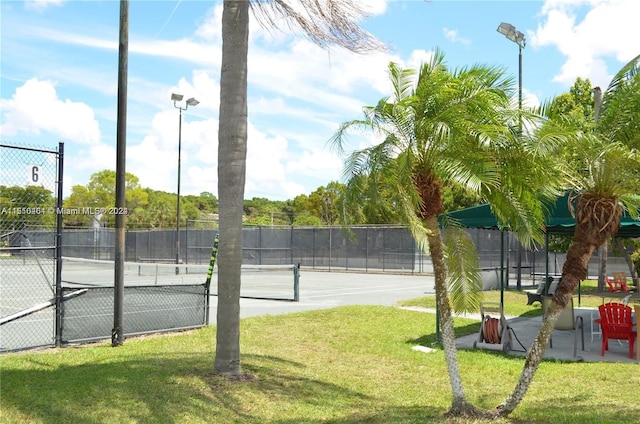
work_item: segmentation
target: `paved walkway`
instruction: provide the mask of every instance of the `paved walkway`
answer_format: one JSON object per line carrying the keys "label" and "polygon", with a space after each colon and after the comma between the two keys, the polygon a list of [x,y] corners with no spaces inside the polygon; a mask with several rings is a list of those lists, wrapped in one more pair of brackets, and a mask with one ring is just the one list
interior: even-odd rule
{"label": "paved walkway", "polygon": [[[571,361],[598,362],[614,362],[639,363],[634,359],[629,358],[628,342],[609,341],[609,348],[602,357],[601,353],[601,334],[595,333],[599,330],[597,326],[593,326],[593,320],[599,315],[596,308],[575,308],[576,316],[582,316],[584,325],[584,350],[582,350],[581,336],[579,331],[576,339],[574,331],[564,331],[554,330],[552,337],[553,341],[553,348],[547,346],[543,358]],[[524,356],[538,334],[542,321],[542,317],[510,317],[506,316],[512,337],[509,354]],[[459,349],[474,349],[474,342],[478,341],[478,333],[457,338],[456,344]],[[414,310],[427,313],[436,313],[435,309],[409,307],[404,309]],[[481,320],[481,314],[467,314],[460,317],[471,319]],[[577,355],[573,357],[574,339],[577,340]]]}

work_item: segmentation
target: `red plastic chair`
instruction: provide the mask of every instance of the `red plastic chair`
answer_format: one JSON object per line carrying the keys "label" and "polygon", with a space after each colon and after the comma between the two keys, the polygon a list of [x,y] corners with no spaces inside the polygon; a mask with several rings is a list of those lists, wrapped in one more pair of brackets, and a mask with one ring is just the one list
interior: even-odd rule
{"label": "red plastic chair", "polygon": [[608,350],[608,339],[628,340],[629,345],[629,354],[631,359],[633,359],[634,346],[634,342],[637,337],[637,331],[631,330],[634,326],[632,319],[632,310],[629,306],[618,303],[611,302],[599,306],[600,320],[600,324],[602,331],[602,340],[601,355],[604,356],[606,350]]}
{"label": "red plastic chair", "polygon": [[613,280],[609,277],[605,277],[607,283],[609,287],[609,292],[628,292],[630,291],[625,281],[619,280]]}

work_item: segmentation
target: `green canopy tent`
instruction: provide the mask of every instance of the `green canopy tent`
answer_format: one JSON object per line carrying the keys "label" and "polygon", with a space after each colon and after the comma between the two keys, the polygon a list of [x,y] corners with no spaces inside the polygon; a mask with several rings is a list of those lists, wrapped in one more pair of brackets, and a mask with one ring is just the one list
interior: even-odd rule
{"label": "green canopy tent", "polygon": [[[508,230],[507,228],[500,226],[496,218],[488,204],[484,204],[477,206],[468,208],[444,214],[439,217],[441,222],[446,218],[452,219],[456,221],[461,225],[468,228],[478,228],[504,230]],[[546,235],[555,234],[572,235],[576,224],[575,219],[570,212],[569,205],[571,199],[569,191],[567,194],[558,198],[554,204],[548,206],[548,214],[545,220],[546,230]],[[620,227],[616,237],[627,238],[633,238],[640,237],[640,221],[632,219],[629,215],[626,214],[621,217]],[[500,279],[501,293],[501,303],[503,303],[504,277],[504,264],[502,259],[501,262]],[[504,257],[504,231],[502,232],[501,258],[505,258]],[[545,253],[548,258],[548,251],[546,250],[547,242],[545,245]]]}
{"label": "green canopy tent", "polygon": [[[441,215],[440,218],[441,222],[446,217],[455,220],[463,226],[469,228],[501,229],[502,230],[507,228],[500,227],[496,218],[492,212],[488,204],[481,205],[460,210]],[[558,198],[555,203],[548,206],[548,215],[545,221],[546,229],[547,234],[557,234],[572,235],[576,224],[575,219],[570,212],[569,207],[570,195],[568,193],[563,196]],[[620,229],[615,237],[628,238],[633,238],[640,237],[640,221],[632,219],[627,213],[621,217]]]}

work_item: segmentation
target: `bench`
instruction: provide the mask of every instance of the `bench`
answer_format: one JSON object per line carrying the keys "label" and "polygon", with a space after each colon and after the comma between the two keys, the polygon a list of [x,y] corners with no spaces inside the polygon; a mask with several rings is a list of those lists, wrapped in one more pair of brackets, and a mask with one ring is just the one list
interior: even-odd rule
{"label": "bench", "polygon": [[527,305],[533,305],[537,300],[542,306],[542,296],[548,296],[554,294],[558,284],[558,282],[554,282],[554,277],[548,276],[545,281],[541,281],[538,286],[537,290],[523,290],[527,295]]}

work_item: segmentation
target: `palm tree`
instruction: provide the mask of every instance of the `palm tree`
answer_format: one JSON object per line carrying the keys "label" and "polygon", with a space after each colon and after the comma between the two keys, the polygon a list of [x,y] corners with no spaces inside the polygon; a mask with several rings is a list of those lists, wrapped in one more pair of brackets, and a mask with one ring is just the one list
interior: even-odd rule
{"label": "palm tree", "polygon": [[570,186],[576,193],[573,204],[576,221],[575,231],[562,272],[562,278],[553,297],[551,306],[543,318],[541,329],[529,350],[521,375],[512,393],[498,409],[499,414],[505,416],[511,413],[523,398],[537,370],[556,321],[578,285],[579,281],[587,278],[587,265],[594,251],[614,236],[618,230],[622,213],[626,210],[634,217],[638,217],[639,197],[640,154],[636,148],[640,143],[640,126],[638,114],[640,103],[640,76],[638,72],[640,61],[639,55],[619,71],[602,97],[602,104],[596,89],[595,117],[596,121],[595,129],[581,134],[575,138],[572,146],[573,160],[570,167]]}
{"label": "palm tree", "polygon": [[311,0],[224,0],[222,22],[222,61],[221,66],[218,164],[219,223],[220,233],[216,354],[214,368],[220,375],[237,375],[241,373],[239,339],[239,301],[241,278],[242,250],[242,219],[246,164],[247,136],[247,74],[249,19],[250,6],[263,25],[275,28],[284,23],[299,27],[315,43],[324,47],[337,45],[355,52],[364,52],[378,49],[383,46],[357,25],[358,21],[366,16],[357,1],[339,0],[329,0],[322,2]]}
{"label": "palm tree", "polygon": [[452,312],[452,301],[456,310],[477,309],[481,287],[475,251],[460,243],[470,241],[453,237],[454,243],[443,243],[437,217],[443,210],[441,194],[444,186],[459,187],[478,194],[489,202],[501,223],[511,223],[524,242],[541,239],[542,211],[539,200],[554,194],[540,186],[540,181],[547,181],[549,177],[544,176],[546,155],[527,138],[519,136],[518,123],[521,117],[526,127],[535,116],[515,113],[510,104],[514,83],[499,68],[476,66],[451,71],[445,65],[443,53],[436,51],[429,63],[423,64],[418,72],[390,63],[389,71],[393,95],[389,98],[380,99],[378,105],[364,108],[364,118],[343,123],[330,142],[344,154],[347,133],[356,130],[372,133],[380,139],[377,144],[351,153],[345,161],[346,201],[353,202],[364,197],[379,204],[384,202],[403,216],[420,248],[430,253],[434,268],[436,297],[442,334],[442,339],[453,396],[450,415],[477,415],[485,413],[466,401],[457,361]]}

